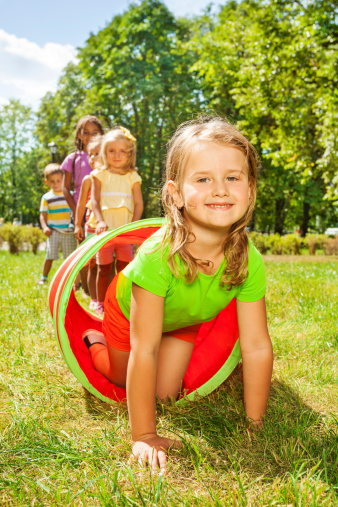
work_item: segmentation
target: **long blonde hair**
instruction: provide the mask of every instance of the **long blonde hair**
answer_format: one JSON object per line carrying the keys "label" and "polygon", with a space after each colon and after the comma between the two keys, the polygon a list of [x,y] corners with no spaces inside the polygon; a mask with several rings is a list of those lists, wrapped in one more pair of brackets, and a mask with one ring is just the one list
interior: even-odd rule
{"label": "long blonde hair", "polygon": [[128,159],[127,163],[124,169],[125,174],[130,171],[135,170],[136,160],[136,140],[129,131],[123,127],[115,127],[106,134],[103,137],[101,145],[100,155],[102,162],[102,169],[108,169],[108,163],[106,153],[106,149],[108,144],[117,140],[121,140],[125,141],[127,145]]}
{"label": "long blonde hair", "polygon": [[[230,232],[224,239],[223,247],[226,259],[226,266],[221,279],[222,285],[226,285],[230,288],[240,285],[248,278],[248,263],[249,247],[246,228],[252,216],[256,198],[256,186],[259,161],[258,156],[253,146],[239,130],[227,121],[219,117],[208,118],[202,117],[194,121],[183,123],[178,129],[168,144],[168,150],[166,162],[166,177],[162,192],[162,201],[169,223],[162,244],[163,248],[169,246],[168,264],[173,274],[178,277],[184,275],[188,283],[194,282],[198,274],[198,263],[199,259],[195,259],[187,250],[187,243],[191,242],[191,234],[182,209],[178,208],[168,190],[168,184],[170,180],[175,181],[179,190],[183,174],[189,156],[193,147],[200,141],[209,141],[220,145],[237,147],[245,155],[250,189],[249,206],[244,216],[231,226]],[[183,261],[183,272],[178,261],[177,256]]]}

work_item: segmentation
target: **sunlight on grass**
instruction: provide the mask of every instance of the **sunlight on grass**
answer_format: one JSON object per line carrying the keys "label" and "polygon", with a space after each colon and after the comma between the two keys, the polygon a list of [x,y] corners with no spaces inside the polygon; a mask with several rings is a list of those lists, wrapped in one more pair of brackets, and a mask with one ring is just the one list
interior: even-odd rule
{"label": "sunlight on grass", "polygon": [[[130,439],[126,404],[107,405],[85,391],[67,368],[59,353],[47,304],[47,286],[36,287],[44,256],[43,251],[36,256],[26,251],[15,257],[0,251],[0,274],[2,287],[0,385],[2,403],[0,411],[1,446],[0,505],[99,505],[221,506],[228,505],[258,506],[273,505],[331,506],[337,503],[338,462],[337,451],[337,352],[338,339],[337,308],[338,262],[267,262],[268,287],[267,300],[270,333],[274,344],[275,360],[274,377],[265,428],[252,436],[248,433],[242,405],[242,383],[240,371],[209,396],[181,407],[158,404],[158,425],[162,435],[179,435],[185,444],[182,450],[171,452],[168,474],[164,477],[129,463]],[[86,305],[88,300],[80,298]]]}

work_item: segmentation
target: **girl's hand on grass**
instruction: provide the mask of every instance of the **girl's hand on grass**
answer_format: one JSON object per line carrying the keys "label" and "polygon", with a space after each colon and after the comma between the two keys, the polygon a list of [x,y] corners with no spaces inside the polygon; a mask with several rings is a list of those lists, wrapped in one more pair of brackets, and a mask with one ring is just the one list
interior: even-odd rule
{"label": "girl's hand on grass", "polygon": [[107,224],[103,221],[99,221],[96,228],[96,234],[98,235],[107,230],[108,230],[108,228]]}
{"label": "girl's hand on grass", "polygon": [[156,472],[159,466],[161,473],[165,473],[167,462],[167,451],[171,448],[177,449],[182,446],[181,442],[155,435],[144,436],[134,443],[132,450],[132,454],[131,458],[136,459],[141,466],[150,465],[152,472]]}
{"label": "girl's hand on grass", "polygon": [[82,241],[84,238],[85,237],[84,234],[82,227],[81,227],[77,225],[75,227],[74,234],[75,238],[79,241]]}

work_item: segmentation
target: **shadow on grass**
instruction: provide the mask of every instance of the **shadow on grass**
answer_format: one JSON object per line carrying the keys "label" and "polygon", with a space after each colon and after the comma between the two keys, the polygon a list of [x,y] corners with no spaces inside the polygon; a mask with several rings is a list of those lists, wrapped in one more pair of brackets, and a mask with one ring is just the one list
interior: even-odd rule
{"label": "shadow on grass", "polygon": [[105,402],[96,397],[83,387],[82,387],[84,399],[85,399],[87,413],[91,415],[93,418],[106,419],[108,418],[114,422],[119,420],[120,417],[128,417],[128,411],[126,402],[114,402],[111,404]]}
{"label": "shadow on grass", "polygon": [[[271,390],[267,415],[264,428],[251,436],[248,431],[243,406],[243,390],[241,374],[239,373],[209,396],[187,404],[178,408],[174,403],[157,405],[159,424],[169,434],[179,436],[185,444],[180,459],[188,458],[198,477],[198,469],[205,466],[211,467],[218,473],[228,473],[232,470],[244,472],[253,480],[259,479],[270,482],[287,474],[298,478],[310,471],[329,485],[337,484],[338,478],[337,433],[334,427],[335,419],[330,420],[310,407],[287,385],[278,381],[274,381]],[[128,433],[127,408],[125,403],[109,405],[99,400],[86,391],[85,395],[88,413],[99,419],[109,419],[112,425],[123,424]],[[184,467],[190,466],[185,462]]]}
{"label": "shadow on grass", "polygon": [[181,435],[186,437],[186,450],[194,462],[208,462],[209,466],[229,472],[229,468],[246,472],[253,479],[260,478],[271,481],[288,473],[295,477],[299,477],[311,470],[329,485],[338,485],[338,454],[337,419],[326,417],[310,408],[288,385],[278,381],[272,383],[267,415],[264,428],[251,436],[248,431],[242,400],[242,381],[239,374],[207,398],[188,405],[175,415],[175,424]]}

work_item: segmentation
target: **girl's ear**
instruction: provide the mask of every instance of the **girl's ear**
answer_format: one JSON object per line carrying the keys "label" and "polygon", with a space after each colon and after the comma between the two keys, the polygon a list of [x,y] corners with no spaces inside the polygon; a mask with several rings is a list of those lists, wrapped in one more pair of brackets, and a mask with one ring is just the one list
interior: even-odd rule
{"label": "girl's ear", "polygon": [[181,209],[184,205],[184,203],[180,193],[178,187],[177,183],[172,180],[169,180],[167,184],[168,193],[169,193],[172,198],[178,209]]}

